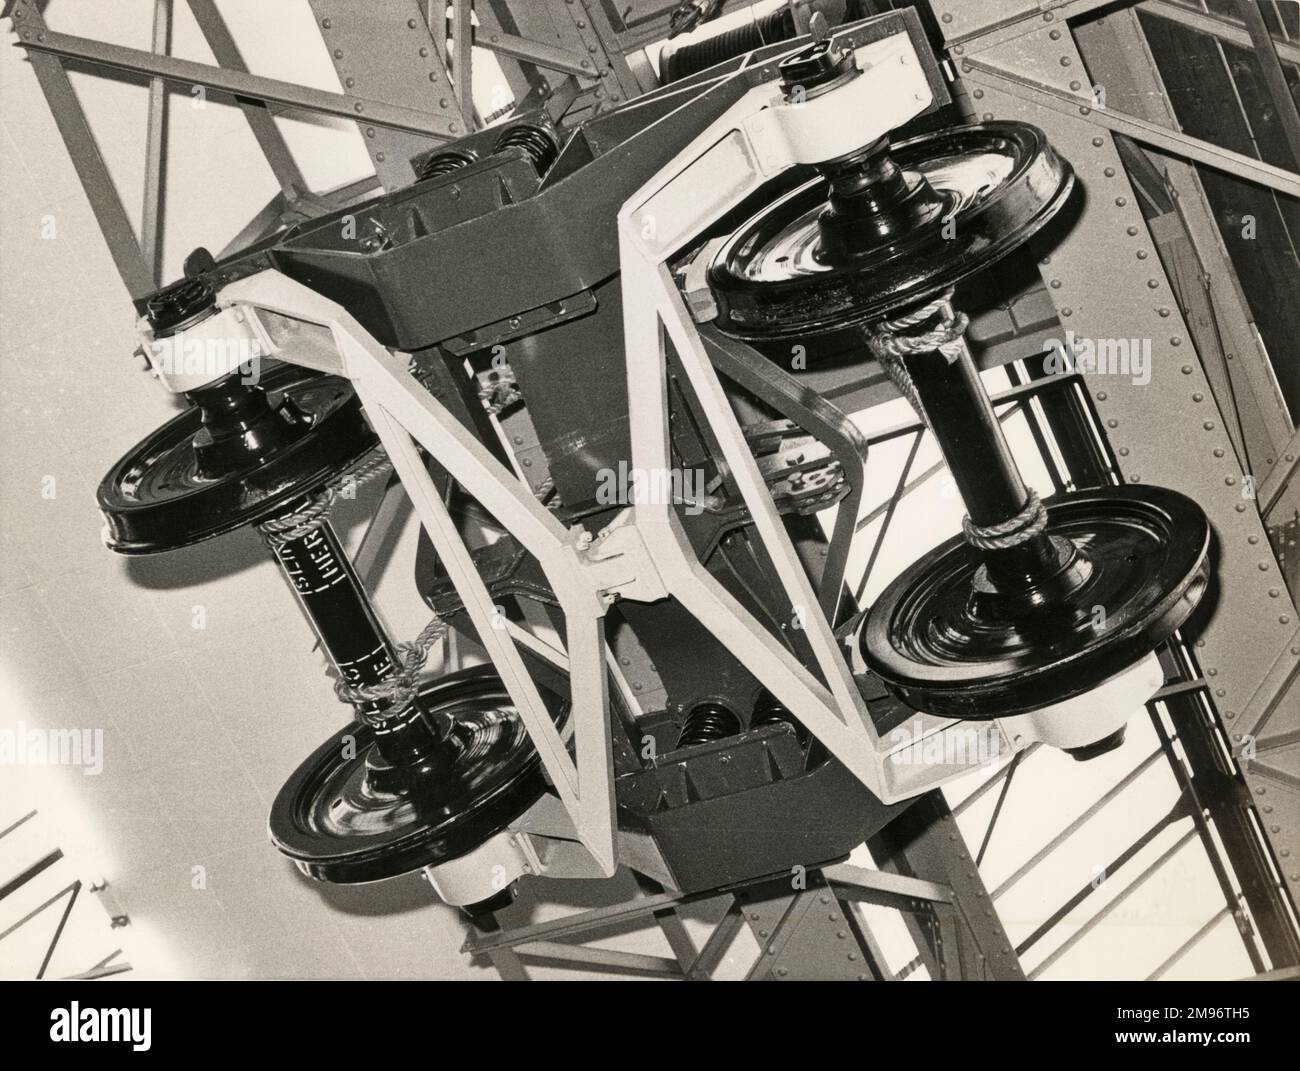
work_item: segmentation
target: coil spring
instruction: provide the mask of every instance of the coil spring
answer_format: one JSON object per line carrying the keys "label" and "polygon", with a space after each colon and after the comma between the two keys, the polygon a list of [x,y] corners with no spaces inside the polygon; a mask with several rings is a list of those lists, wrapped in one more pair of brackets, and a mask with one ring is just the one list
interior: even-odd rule
{"label": "coil spring", "polygon": [[764,690],[756,700],[750,723],[750,729],[755,730],[765,727],[783,724],[788,724],[794,728],[797,737],[802,743],[807,737],[807,731],[787,707],[768,691]]}
{"label": "coil spring", "polygon": [[457,150],[449,150],[430,157],[421,165],[418,175],[419,180],[426,180],[433,177],[450,173],[464,167],[473,162],[474,157],[468,153]]}
{"label": "coil spring", "polygon": [[794,23],[789,7],[784,7],[729,30],[677,46],[671,44],[665,47],[660,57],[661,81],[666,85],[762,46],[789,39],[795,35]]}
{"label": "coil spring", "polygon": [[740,721],[736,714],[723,704],[715,701],[705,701],[696,705],[683,721],[681,733],[677,742],[677,748],[687,748],[736,735],[741,729]]}
{"label": "coil spring", "polygon": [[532,162],[539,177],[544,175],[559,156],[559,145],[551,132],[543,127],[531,124],[518,124],[505,131],[495,144],[494,153],[499,153],[513,147],[521,148]]}

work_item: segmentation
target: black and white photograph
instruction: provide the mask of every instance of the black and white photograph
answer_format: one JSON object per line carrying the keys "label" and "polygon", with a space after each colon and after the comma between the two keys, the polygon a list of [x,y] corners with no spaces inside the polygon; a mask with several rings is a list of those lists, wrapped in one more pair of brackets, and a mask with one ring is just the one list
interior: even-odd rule
{"label": "black and white photograph", "polygon": [[[1026,1019],[1085,1052],[1249,1049],[1284,1037],[1300,957],[1300,2],[1268,0],[2,0],[0,42],[0,992],[27,1006],[3,1038],[55,1052],[169,1055],[244,1013],[330,1057],[332,1006],[401,1035],[486,1028],[543,999],[561,1016],[624,1017],[613,981],[930,982],[853,1001],[864,1022],[924,1014],[937,1043],[991,1017]],[[725,986],[716,1006],[640,989],[637,1016],[760,1027],[767,1009]],[[467,981],[587,983],[575,1011],[557,989],[449,989]]]}

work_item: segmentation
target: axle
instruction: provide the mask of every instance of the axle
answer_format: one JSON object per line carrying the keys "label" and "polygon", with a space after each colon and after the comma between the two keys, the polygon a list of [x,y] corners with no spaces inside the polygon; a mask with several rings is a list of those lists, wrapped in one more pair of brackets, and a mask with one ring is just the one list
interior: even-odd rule
{"label": "axle", "polygon": [[377,746],[386,763],[397,766],[423,761],[446,746],[426,719],[416,696],[379,697],[384,685],[399,675],[401,660],[376,615],[360,581],[331,524],[322,517],[315,518],[308,531],[283,540],[273,534],[278,526],[296,521],[302,512],[292,511],[277,522],[264,525],[273,554],[294,591],[303,612],[345,687],[340,691],[354,701],[360,718],[375,728]]}

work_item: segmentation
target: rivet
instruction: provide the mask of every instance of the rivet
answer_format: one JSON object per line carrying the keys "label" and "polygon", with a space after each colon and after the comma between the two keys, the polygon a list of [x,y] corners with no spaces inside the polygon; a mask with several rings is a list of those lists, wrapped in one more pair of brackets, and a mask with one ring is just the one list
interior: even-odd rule
{"label": "rivet", "polygon": [[1266,561],[1261,561],[1257,563],[1257,568],[1261,571],[1266,571],[1270,568]]}
{"label": "rivet", "polygon": [[1215,430],[1215,424],[1211,421],[1206,421],[1203,425],[1204,430],[1211,431]]}
{"label": "rivet", "polygon": [[334,57],[337,59],[343,58],[344,54],[343,50],[340,48],[336,48],[333,53]]}
{"label": "rivet", "polygon": [[1049,32],[1049,38],[1054,41],[1060,39],[1061,35],[1060,30],[1054,29]]}
{"label": "rivet", "polygon": [[1115,418],[1110,418],[1107,422],[1108,427],[1112,428],[1116,428],[1118,426],[1118,422]]}
{"label": "rivet", "polygon": [[974,90],[972,95],[976,99],[982,99],[984,95],[984,91],[978,88]]}
{"label": "rivet", "polygon": [[324,29],[330,29],[332,26],[332,19],[328,18],[323,18],[321,24]]}
{"label": "rivet", "polygon": [[1192,400],[1197,403],[1203,402],[1204,397],[1203,393],[1197,392],[1192,394]]}
{"label": "rivet", "polygon": [[1060,59],[1060,65],[1063,67],[1067,67],[1071,66],[1071,61],[1070,57],[1066,56],[1062,56]]}
{"label": "rivet", "polygon": [[1104,169],[1104,175],[1107,177],[1113,177],[1116,173],[1114,168],[1109,166]]}
{"label": "rivet", "polygon": [[1063,283],[1058,279],[1054,279],[1050,281],[1050,285],[1052,289],[1059,289]]}
{"label": "rivet", "polygon": [[1071,307],[1065,307],[1060,310],[1062,316],[1071,316],[1073,311]]}
{"label": "rivet", "polygon": [[1149,279],[1147,284],[1150,289],[1158,288],[1160,282],[1156,279],[1152,278],[1153,279]]}
{"label": "rivet", "polygon": [[1181,370],[1182,374],[1186,375],[1190,375],[1193,370],[1191,365],[1184,364],[1186,365],[1181,366]]}
{"label": "rivet", "polygon": [[1170,309],[1166,307],[1161,307],[1157,310],[1160,317],[1165,318],[1170,317]]}
{"label": "rivet", "polygon": [[417,25],[416,19],[412,18],[407,21],[408,28],[415,29]]}
{"label": "rivet", "polygon": [[945,23],[951,23],[953,19],[952,13],[944,13],[941,17],[941,21]]}
{"label": "rivet", "polygon": [[1271,588],[1268,593],[1270,598],[1276,598],[1280,596],[1280,592],[1278,588]]}
{"label": "rivet", "polygon": [[1107,400],[1108,394],[1104,391],[1099,391],[1096,396],[1097,400],[1103,401]]}
{"label": "rivet", "polygon": [[1128,457],[1129,453],[1129,448],[1125,447],[1120,447],[1118,453],[1122,456]]}
{"label": "rivet", "polygon": [[1132,225],[1126,228],[1126,233],[1130,236],[1136,236],[1139,232],[1139,228]]}
{"label": "rivet", "polygon": [[1137,259],[1143,260],[1147,259],[1148,255],[1147,250],[1138,250],[1136,254]]}
{"label": "rivet", "polygon": [[1215,448],[1213,451],[1213,455],[1217,458],[1222,458],[1224,455],[1224,450],[1221,448]]}
{"label": "rivet", "polygon": [[1100,148],[1104,144],[1104,140],[1101,136],[1097,136],[1092,139],[1092,146]]}

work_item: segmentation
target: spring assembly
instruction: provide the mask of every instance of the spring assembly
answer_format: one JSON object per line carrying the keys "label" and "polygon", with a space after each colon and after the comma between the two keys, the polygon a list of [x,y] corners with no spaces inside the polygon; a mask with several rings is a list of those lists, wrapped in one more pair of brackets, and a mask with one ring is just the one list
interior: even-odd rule
{"label": "spring assembly", "polygon": [[676,748],[688,748],[732,736],[740,732],[741,724],[736,714],[720,702],[707,700],[696,705],[685,718]]}
{"label": "spring assembly", "polygon": [[660,56],[661,81],[665,84],[672,83],[746,52],[793,37],[795,32],[794,22],[789,7],[784,7],[729,30],[684,44],[666,46]]}
{"label": "spring assembly", "polygon": [[503,133],[496,143],[494,149],[494,154],[502,152],[510,148],[521,148],[533,164],[539,177],[544,176],[559,155],[559,146],[553,134],[543,127],[532,124],[522,123],[513,126]]}
{"label": "spring assembly", "polygon": [[764,690],[756,700],[749,727],[753,730],[776,725],[787,724],[793,727],[801,743],[806,739],[807,733],[803,726],[794,716],[790,710],[768,691]]}
{"label": "spring assembly", "polygon": [[425,160],[419,169],[418,178],[424,180],[456,171],[474,162],[474,157],[469,153],[457,150],[450,150],[434,155]]}

